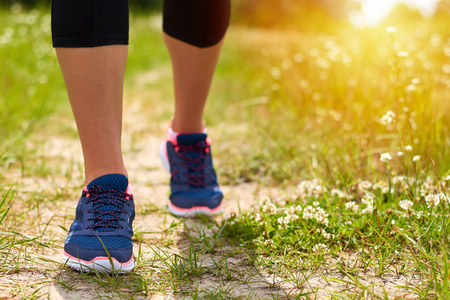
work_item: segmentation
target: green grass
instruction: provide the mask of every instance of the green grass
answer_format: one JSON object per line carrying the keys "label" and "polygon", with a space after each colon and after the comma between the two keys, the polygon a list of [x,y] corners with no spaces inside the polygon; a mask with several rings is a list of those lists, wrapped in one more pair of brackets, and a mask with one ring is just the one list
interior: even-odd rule
{"label": "green grass", "polygon": [[[159,203],[139,203],[139,216],[161,219],[159,228],[137,227],[134,240],[137,269],[130,275],[81,274],[70,271],[59,260],[63,239],[73,217],[72,205],[82,183],[82,165],[74,158],[47,156],[44,150],[51,137],[58,136],[69,141],[77,139],[63,81],[51,44],[48,12],[0,10],[0,165],[0,296],[24,298],[46,297],[49,281],[65,292],[94,290],[97,297],[131,298],[140,296],[169,295],[199,299],[257,299],[262,291],[267,298],[391,299],[410,296],[421,299],[449,299],[449,232],[450,144],[449,63],[450,49],[448,28],[441,19],[399,28],[395,34],[376,28],[329,35],[232,27],[228,34],[212,90],[205,117],[214,139],[214,154],[221,183],[235,185],[251,182],[262,190],[251,209],[213,220],[171,220]],[[126,85],[126,103],[142,102],[142,113],[148,120],[148,130],[160,135],[158,125],[170,119],[173,94],[170,77],[170,63],[158,27],[158,16],[139,15],[132,18]],[[146,129],[136,129],[132,134],[131,155],[140,151],[139,141],[146,136]],[[10,276],[28,276],[30,283],[9,283]],[[158,79],[137,83],[151,71]],[[383,153],[390,153],[391,160],[380,161]],[[275,187],[275,193],[264,192],[266,187]],[[440,203],[433,206],[433,197],[439,197]],[[323,292],[326,286],[340,287]],[[390,110],[396,115],[383,118]]]}

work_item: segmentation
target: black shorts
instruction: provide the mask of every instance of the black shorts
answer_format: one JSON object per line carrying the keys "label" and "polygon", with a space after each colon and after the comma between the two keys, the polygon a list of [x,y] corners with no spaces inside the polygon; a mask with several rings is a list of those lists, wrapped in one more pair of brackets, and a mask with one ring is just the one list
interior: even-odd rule
{"label": "black shorts", "polygon": [[[128,7],[128,0],[52,0],[52,38],[54,47],[92,47],[119,44],[128,45],[129,18]],[[229,24],[230,8],[230,0],[165,0],[163,14],[163,29],[168,35],[197,47],[207,47],[217,44],[223,37]]]}

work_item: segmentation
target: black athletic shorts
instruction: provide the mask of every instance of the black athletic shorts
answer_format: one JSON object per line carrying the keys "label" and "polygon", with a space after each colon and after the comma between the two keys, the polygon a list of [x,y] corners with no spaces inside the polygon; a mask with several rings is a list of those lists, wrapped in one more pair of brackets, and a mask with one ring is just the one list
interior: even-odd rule
{"label": "black athletic shorts", "polygon": [[[52,35],[54,47],[92,47],[117,44],[128,44],[129,19],[128,6],[128,0],[52,0]],[[230,8],[230,0],[164,0],[163,19],[163,29],[168,35],[197,47],[207,47],[217,44],[223,37],[229,24]]]}

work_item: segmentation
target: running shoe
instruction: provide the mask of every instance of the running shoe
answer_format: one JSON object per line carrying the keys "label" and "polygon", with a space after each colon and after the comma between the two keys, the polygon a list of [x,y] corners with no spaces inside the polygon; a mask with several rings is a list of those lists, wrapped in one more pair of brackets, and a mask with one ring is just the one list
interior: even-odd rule
{"label": "running shoe", "polygon": [[169,129],[165,139],[162,143],[159,152],[164,168],[171,173],[171,182],[170,180],[171,191],[169,207],[169,211],[176,216],[185,217],[194,217],[197,215],[213,215],[221,212],[223,195],[219,188],[215,171],[212,162],[210,139],[204,133],[186,134],[175,134]]}
{"label": "running shoe", "polygon": [[71,226],[64,246],[63,261],[72,268],[84,272],[90,272],[94,271],[110,273],[124,273],[132,271],[135,265],[133,255],[133,244],[131,239],[133,234],[132,225],[135,215],[133,197],[130,192],[130,188],[127,176],[119,174],[108,174],[94,180],[82,191],[82,195],[77,206],[75,219]]}

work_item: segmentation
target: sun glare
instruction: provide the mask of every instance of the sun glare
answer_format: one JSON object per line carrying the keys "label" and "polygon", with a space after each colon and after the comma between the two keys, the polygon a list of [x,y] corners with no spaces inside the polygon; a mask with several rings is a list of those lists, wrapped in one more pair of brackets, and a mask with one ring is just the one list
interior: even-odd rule
{"label": "sun glare", "polygon": [[386,17],[393,8],[400,3],[404,3],[412,7],[417,8],[425,16],[429,16],[433,14],[437,4],[440,0],[360,0],[362,7],[362,15],[357,21],[357,25],[368,26],[374,26],[380,22],[384,17]]}

